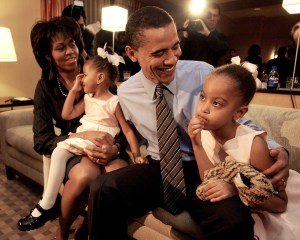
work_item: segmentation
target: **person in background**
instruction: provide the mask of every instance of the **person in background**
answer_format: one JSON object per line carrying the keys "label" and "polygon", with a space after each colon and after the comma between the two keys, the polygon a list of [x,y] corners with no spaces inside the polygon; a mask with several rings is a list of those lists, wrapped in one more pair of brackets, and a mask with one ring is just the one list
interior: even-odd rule
{"label": "person in background", "polygon": [[[115,52],[124,58],[125,62],[125,66],[124,64],[120,64],[118,67],[120,72],[119,81],[123,81],[124,80],[123,71],[130,71],[130,75],[132,75],[136,73],[140,70],[140,68],[139,64],[130,60],[125,51],[125,47],[127,43],[126,38],[125,32],[117,32],[115,36],[115,45],[114,43]],[[106,31],[108,30],[101,29],[96,35],[94,41],[94,50],[95,54],[96,54],[98,47],[102,48],[106,45],[112,47],[112,39],[113,35],[111,31]]]}
{"label": "person in background", "polygon": [[126,36],[125,31],[124,32],[120,32],[116,33],[117,35],[117,40],[115,43],[115,52],[124,58],[125,62],[125,64],[121,64],[119,65],[120,77],[120,81],[124,81],[125,80],[123,74],[124,71],[128,71],[130,72],[130,76],[133,75],[139,71],[140,71],[140,67],[138,63],[136,62],[132,62],[126,53],[125,48],[127,44]]}
{"label": "person in background", "polygon": [[94,39],[93,46],[93,50],[94,54],[97,54],[97,50],[99,47],[102,48],[106,45],[107,46],[112,47],[113,43],[113,33],[111,31],[103,30],[105,29],[100,29],[96,34]]}
{"label": "person in background", "polygon": [[94,50],[93,46],[94,38],[95,36],[93,32],[86,28],[86,15],[83,7],[78,10],[79,12],[78,14],[74,15],[73,13],[74,5],[72,4],[64,8],[62,12],[62,16],[65,16],[72,17],[76,20],[80,27],[82,32],[82,36],[84,44],[84,49],[88,57],[89,56],[93,56],[94,54]]}
{"label": "person in background", "polygon": [[292,76],[293,66],[293,62],[286,57],[287,52],[287,48],[286,46],[282,46],[278,48],[277,53],[278,56],[276,58],[272,59],[267,62],[265,67],[267,75],[268,74],[269,74],[272,69],[272,66],[277,66],[277,71],[279,75],[279,79],[280,87],[285,88],[285,83],[287,79],[287,77],[291,77]]}
{"label": "person in background", "polygon": [[86,28],[89,30],[95,35],[97,34],[97,32],[101,30],[101,24],[99,20],[96,21],[96,22],[88,24],[87,26],[86,24]]}
{"label": "person in background", "polygon": [[234,57],[238,56],[237,52],[235,48],[231,48],[226,52],[225,57],[225,64],[231,63],[231,59]]}
{"label": "person in background", "polygon": [[[51,18],[49,21],[39,21],[35,23],[31,31],[30,36],[33,52],[37,62],[44,73],[38,82],[35,90],[34,101],[34,118],[33,122],[34,142],[34,148],[37,153],[50,157],[58,142],[75,137],[80,137],[93,142],[97,147],[86,147],[87,156],[75,156],[70,159],[67,164],[66,179],[61,201],[58,196],[55,206],[49,209],[37,208],[37,211],[32,211],[25,217],[18,221],[17,226],[21,231],[29,231],[40,227],[48,221],[56,218],[60,215],[59,225],[57,233],[57,239],[67,239],[71,225],[77,217],[85,208],[87,204],[88,193],[88,189],[84,187],[93,179],[100,174],[100,167],[106,165],[111,159],[122,158],[126,160],[125,149],[121,147],[127,144],[120,135],[116,135],[116,142],[109,133],[98,131],[87,131],[80,133],[74,133],[79,124],[80,116],[72,120],[64,120],[61,115],[63,106],[70,89],[74,86],[76,77],[82,70],[83,64],[85,60],[81,55],[84,45],[81,34],[80,27],[72,17],[62,17]],[[45,159],[43,167],[44,175],[44,186],[46,189],[49,170],[48,163]],[[83,91],[77,94],[76,102],[81,100],[85,96]],[[95,159],[99,165],[99,171],[95,170]],[[55,130],[55,126],[59,130],[59,134]]]}
{"label": "person in background", "polygon": [[247,61],[253,64],[257,65],[258,76],[259,80],[262,76],[263,65],[262,61],[262,57],[260,56],[261,52],[261,47],[257,44],[253,44],[249,47],[248,52],[248,54],[244,60],[245,61]]}
{"label": "person in background", "polygon": [[216,29],[221,17],[221,13],[219,5],[215,3],[211,3],[206,6],[205,14],[196,21],[186,20],[183,25],[183,30],[181,40],[181,44],[182,52],[181,59],[186,60],[192,60],[203,61],[208,63],[214,66],[220,65],[221,57],[225,54],[228,49],[228,44],[225,35]]}
{"label": "person in background", "polygon": [[300,22],[297,22],[292,28],[290,33],[290,37],[293,47],[296,48],[298,40],[298,38],[300,31]]}
{"label": "person in background", "polygon": [[[200,178],[187,128],[189,122],[195,114],[196,107],[202,87],[203,79],[212,71],[213,67],[205,62],[178,60],[181,54],[180,43],[174,19],[165,11],[159,7],[150,6],[139,9],[129,17],[126,27],[126,33],[127,41],[126,52],[132,61],[138,61],[141,67],[141,71],[131,77],[119,86],[118,93],[120,104],[126,119],[132,122],[138,131],[147,141],[147,147],[149,164],[138,164],[129,166],[101,176],[91,183],[90,187],[89,208],[89,240],[108,239],[127,239],[127,219],[134,217],[140,217],[157,207],[162,207],[175,214],[187,209],[200,226],[198,239],[212,239],[216,240],[225,239],[246,239],[253,240],[253,222],[249,210],[237,198],[229,198],[225,201],[214,203],[200,201],[195,194],[195,188],[200,184]],[[168,112],[174,117],[175,123],[172,133],[175,139],[178,135],[180,146],[175,150],[180,150],[181,154],[183,169],[183,180],[179,186],[185,188],[186,196],[178,194],[180,201],[174,200],[174,209],[164,201],[163,187],[168,181],[169,174],[164,175],[166,181],[162,180],[160,161],[167,154],[175,154],[166,159],[172,165],[178,158],[177,152],[159,151],[170,139],[170,135],[163,135],[167,138],[159,142],[157,127],[162,130],[157,123],[156,116],[161,117],[161,90],[166,101],[163,106],[169,106]],[[275,159],[275,163],[263,173],[271,177],[272,182],[277,188],[284,189],[285,187],[280,179],[288,177],[288,153],[281,147],[272,141],[273,145],[271,154]],[[244,119],[244,123],[256,127]]]}

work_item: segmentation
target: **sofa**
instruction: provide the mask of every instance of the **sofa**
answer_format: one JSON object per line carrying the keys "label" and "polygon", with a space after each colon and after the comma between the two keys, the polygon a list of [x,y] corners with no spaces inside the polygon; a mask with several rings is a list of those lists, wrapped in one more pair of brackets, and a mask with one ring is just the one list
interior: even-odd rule
{"label": "sofa", "polygon": [[[13,179],[15,174],[26,177],[36,182],[41,185],[44,183],[43,164],[49,165],[49,159],[36,153],[33,149],[33,138],[32,129],[33,111],[31,107],[30,109],[19,109],[0,113],[1,149],[1,159],[5,166],[8,179]],[[251,104],[246,117],[254,121],[254,123],[266,130],[270,136],[283,146],[289,151],[290,161],[290,168],[300,172],[300,133],[299,128],[300,110],[289,108],[274,107],[261,105],[257,105]],[[198,226],[191,218],[188,212],[185,211],[180,214],[175,216],[158,207],[153,211],[140,218],[134,219],[130,219],[128,223],[128,231],[131,236],[136,239],[151,239],[155,240],[174,239],[196,239]]]}

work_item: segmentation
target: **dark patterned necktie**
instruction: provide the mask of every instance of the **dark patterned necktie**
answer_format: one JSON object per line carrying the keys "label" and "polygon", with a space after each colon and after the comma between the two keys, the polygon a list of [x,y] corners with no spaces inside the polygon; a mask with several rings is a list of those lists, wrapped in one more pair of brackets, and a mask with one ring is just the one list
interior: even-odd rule
{"label": "dark patterned necktie", "polygon": [[185,184],[183,170],[182,165],[181,154],[178,136],[177,127],[173,115],[173,113],[167,102],[163,93],[163,90],[167,88],[161,84],[156,86],[155,96],[156,98],[156,106],[157,128],[158,141],[160,156],[160,164],[163,183],[164,203],[166,209],[173,213],[177,213],[181,210],[184,203],[185,197]]}

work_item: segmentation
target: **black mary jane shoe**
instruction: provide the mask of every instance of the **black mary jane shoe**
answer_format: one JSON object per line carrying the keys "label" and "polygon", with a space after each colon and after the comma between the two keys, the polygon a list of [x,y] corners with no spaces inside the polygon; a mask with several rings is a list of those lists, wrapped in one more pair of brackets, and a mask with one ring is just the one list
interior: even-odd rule
{"label": "black mary jane shoe", "polygon": [[43,209],[38,203],[35,207],[42,214],[38,217],[36,217],[32,216],[32,211],[34,210],[31,210],[30,214],[20,219],[17,224],[17,228],[21,231],[28,231],[33,230],[39,228],[44,225],[47,221],[52,221],[56,219],[60,214],[60,201],[56,201],[56,202],[52,208],[48,210]]}

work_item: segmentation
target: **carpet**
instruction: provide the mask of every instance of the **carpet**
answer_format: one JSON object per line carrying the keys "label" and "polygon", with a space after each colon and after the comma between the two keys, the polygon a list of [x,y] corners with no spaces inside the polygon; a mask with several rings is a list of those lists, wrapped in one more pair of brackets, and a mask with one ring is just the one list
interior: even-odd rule
{"label": "carpet", "polygon": [[[54,239],[58,223],[58,219],[46,223],[45,225],[38,229],[26,232],[22,232],[17,229],[16,225],[18,220],[22,217],[28,214],[31,208],[37,203],[41,196],[42,192],[42,187],[33,182],[17,176],[15,180],[7,180],[5,173],[4,167],[2,162],[0,160],[0,240],[48,240]],[[74,239],[74,232],[75,228],[81,224],[83,218],[80,216],[74,223],[70,231],[70,235],[69,239]]]}

